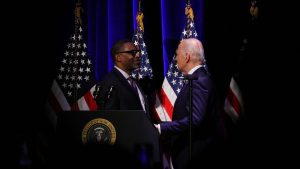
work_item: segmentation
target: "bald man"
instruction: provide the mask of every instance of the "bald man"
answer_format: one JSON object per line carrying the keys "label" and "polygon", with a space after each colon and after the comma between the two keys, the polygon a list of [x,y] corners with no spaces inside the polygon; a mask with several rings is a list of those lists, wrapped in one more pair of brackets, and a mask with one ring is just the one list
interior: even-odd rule
{"label": "bald man", "polygon": [[189,153],[189,89],[188,84],[184,86],[178,96],[174,104],[174,110],[172,120],[171,122],[165,122],[155,125],[164,140],[170,141],[170,146],[172,161],[174,169],[201,168],[205,165],[209,164],[212,160],[213,155],[211,150],[214,148],[217,134],[217,123],[218,116],[216,94],[213,82],[209,74],[204,67],[204,62],[205,62],[203,45],[198,39],[185,39],[180,42],[176,51],[176,57],[179,70],[185,74],[194,75],[197,79],[192,82],[193,89],[192,126],[192,141],[191,139],[192,147],[192,164],[190,164]]}

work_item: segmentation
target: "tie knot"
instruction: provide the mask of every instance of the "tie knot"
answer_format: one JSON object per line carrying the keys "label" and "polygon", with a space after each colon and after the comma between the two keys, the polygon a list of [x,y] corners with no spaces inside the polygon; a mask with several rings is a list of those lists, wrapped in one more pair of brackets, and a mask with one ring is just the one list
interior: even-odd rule
{"label": "tie knot", "polygon": [[127,78],[129,82],[132,87],[135,87],[135,81],[133,77],[130,76]]}

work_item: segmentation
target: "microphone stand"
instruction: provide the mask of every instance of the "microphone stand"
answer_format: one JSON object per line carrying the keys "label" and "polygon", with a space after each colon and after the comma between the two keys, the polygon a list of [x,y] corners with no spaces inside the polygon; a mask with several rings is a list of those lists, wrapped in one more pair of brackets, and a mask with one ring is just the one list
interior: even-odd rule
{"label": "microphone stand", "polygon": [[189,87],[189,159],[191,167],[192,165],[192,121],[193,117],[192,119],[193,114],[192,110],[193,106],[193,97],[192,92],[193,94],[193,90],[192,83],[194,79],[195,81],[198,77],[194,75],[184,75],[185,79],[189,80],[188,81]]}

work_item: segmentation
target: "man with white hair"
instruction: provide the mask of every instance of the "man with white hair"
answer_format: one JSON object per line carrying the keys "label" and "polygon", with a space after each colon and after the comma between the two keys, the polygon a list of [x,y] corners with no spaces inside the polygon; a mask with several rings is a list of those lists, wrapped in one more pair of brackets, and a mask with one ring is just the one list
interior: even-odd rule
{"label": "man with white hair", "polygon": [[[203,168],[204,165],[208,165],[211,161],[214,155],[212,150],[215,146],[217,138],[217,126],[219,114],[217,110],[217,102],[216,93],[212,79],[204,66],[205,62],[203,44],[197,39],[192,38],[190,39],[185,39],[180,42],[176,51],[176,57],[179,70],[183,72],[184,75],[191,75],[196,78],[192,82],[193,91],[192,96],[193,96],[192,105],[192,132],[191,143],[192,149],[190,153],[189,127],[189,89],[188,84],[184,86],[178,96],[174,104],[174,110],[172,120],[171,122],[164,122],[155,125],[161,135],[162,140],[170,141],[172,162],[174,169]],[[192,158],[190,159],[189,152]]]}

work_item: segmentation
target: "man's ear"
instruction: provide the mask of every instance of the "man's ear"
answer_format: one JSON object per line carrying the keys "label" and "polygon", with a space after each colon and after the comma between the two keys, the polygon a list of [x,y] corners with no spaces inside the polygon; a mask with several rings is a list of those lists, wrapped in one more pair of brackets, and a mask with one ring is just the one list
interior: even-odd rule
{"label": "man's ear", "polygon": [[120,55],[118,53],[115,57],[115,60],[119,62],[120,60]]}
{"label": "man's ear", "polygon": [[185,62],[188,63],[190,59],[190,54],[188,53],[186,53],[185,58]]}

